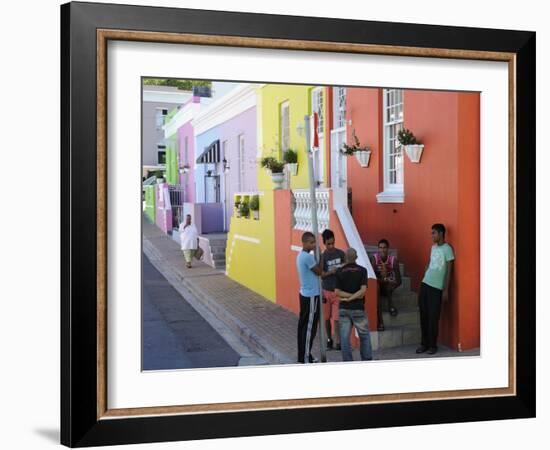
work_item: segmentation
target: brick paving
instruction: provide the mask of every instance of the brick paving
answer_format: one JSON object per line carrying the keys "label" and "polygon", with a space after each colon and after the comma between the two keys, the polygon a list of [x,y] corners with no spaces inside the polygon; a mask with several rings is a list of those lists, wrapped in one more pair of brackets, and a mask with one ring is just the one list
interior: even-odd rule
{"label": "brick paving", "polygon": [[[297,315],[268,300],[226,276],[223,271],[211,267],[195,259],[192,268],[186,268],[179,245],[157,227],[143,217],[143,250],[153,265],[173,283],[179,283],[190,292],[211,312],[220,320],[249,348],[258,354],[270,364],[278,364],[295,363],[297,354],[296,332],[298,319]],[[461,353],[442,347],[438,353],[432,356],[416,355],[414,351],[416,346],[403,346],[395,348],[375,350],[373,359],[397,359],[427,357],[466,356],[479,355],[479,349]],[[329,362],[341,361],[341,351],[329,351],[326,356]],[[319,339],[316,340],[313,354],[319,357]],[[357,348],[354,352],[354,359],[360,360]]]}

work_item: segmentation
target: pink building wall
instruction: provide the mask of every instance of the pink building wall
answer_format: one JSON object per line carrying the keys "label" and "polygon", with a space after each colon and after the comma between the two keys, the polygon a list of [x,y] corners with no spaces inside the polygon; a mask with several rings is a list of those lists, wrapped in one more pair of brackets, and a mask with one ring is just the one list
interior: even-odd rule
{"label": "pink building wall", "polygon": [[172,230],[172,211],[171,206],[169,202],[169,198],[168,185],[165,183],[161,184],[157,184],[155,187],[156,209],[156,225],[162,230],[166,233]]}
{"label": "pink building wall", "polygon": [[[180,179],[180,183],[184,188],[184,202],[195,202],[195,188],[194,163],[195,159],[194,132],[193,126],[188,122],[179,128],[177,132],[177,137],[179,144],[179,156],[180,165],[189,164],[189,171],[179,175]],[[185,154],[186,144],[187,139],[187,155]]]}

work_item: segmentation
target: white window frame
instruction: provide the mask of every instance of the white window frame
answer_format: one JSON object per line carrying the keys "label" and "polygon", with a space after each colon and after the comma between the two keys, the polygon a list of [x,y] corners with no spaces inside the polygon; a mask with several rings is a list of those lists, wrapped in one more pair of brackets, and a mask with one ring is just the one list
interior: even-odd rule
{"label": "white window frame", "polygon": [[315,167],[317,174],[317,182],[321,184],[324,183],[325,175],[325,159],[324,155],[325,121],[324,110],[325,102],[324,87],[317,87],[311,90],[311,109],[312,113],[317,112],[319,117],[318,126],[318,134],[320,146],[315,157]]}
{"label": "white window frame", "polygon": [[189,166],[189,137],[187,136],[185,136],[184,141],[184,165]]}
{"label": "white window frame", "polygon": [[[403,128],[404,118],[403,112],[404,102],[404,91],[401,89],[382,89],[383,101],[383,121],[382,125],[383,131],[383,174],[384,188],[383,192],[377,194],[377,201],[380,203],[404,203],[404,183],[390,183],[390,142],[389,131],[390,127],[398,126],[400,123]],[[401,115],[395,120],[391,121],[387,121],[387,110],[391,107],[397,106],[401,104]],[[389,91],[401,91],[401,102],[389,106],[387,99]],[[401,177],[404,182],[404,159],[403,150],[401,147],[402,162],[401,171]]]}
{"label": "white window frame", "polygon": [[238,186],[238,191],[240,192],[244,191],[244,183],[246,175],[246,166],[245,137],[243,133],[238,136],[238,166],[239,174],[238,181],[239,179]]}
{"label": "white window frame", "polygon": [[[283,155],[290,147],[290,103],[288,100],[281,103],[279,112],[280,116],[280,128],[281,126],[280,135],[281,140],[280,145],[280,149]],[[286,123],[285,120],[285,110],[286,112]]]}
{"label": "white window frame", "polygon": [[[164,121],[165,117],[168,113],[168,109],[164,107],[156,107],[156,111],[155,118],[156,129],[159,130],[164,126]],[[166,113],[163,112],[166,111]]]}
{"label": "white window frame", "polygon": [[[334,128],[330,131],[331,139],[330,144],[331,166],[330,180],[332,188],[347,188],[347,157],[341,154],[340,150],[342,146],[347,140],[346,132],[347,126],[346,119],[347,91],[345,87],[334,87],[332,100],[333,112],[333,120]],[[340,111],[342,97],[343,99],[344,110]]]}
{"label": "white window frame", "polygon": [[[334,87],[333,94],[333,107],[334,115],[333,119],[334,123],[334,129],[341,129],[346,127],[346,119],[347,91],[345,87]],[[343,111],[340,110],[341,102],[342,97],[344,99],[343,103],[344,107]]]}

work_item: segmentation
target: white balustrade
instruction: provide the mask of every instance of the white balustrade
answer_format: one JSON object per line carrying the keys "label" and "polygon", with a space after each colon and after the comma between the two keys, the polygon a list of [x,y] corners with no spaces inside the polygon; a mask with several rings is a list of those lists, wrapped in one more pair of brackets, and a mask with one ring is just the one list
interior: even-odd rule
{"label": "white balustrade", "polygon": [[[293,212],[294,220],[294,229],[306,231],[313,231],[312,216],[312,204],[310,190],[299,189],[301,190],[292,190],[296,207]],[[319,232],[321,232],[329,227],[330,218],[329,197],[329,189],[318,189],[316,192],[317,219]]]}

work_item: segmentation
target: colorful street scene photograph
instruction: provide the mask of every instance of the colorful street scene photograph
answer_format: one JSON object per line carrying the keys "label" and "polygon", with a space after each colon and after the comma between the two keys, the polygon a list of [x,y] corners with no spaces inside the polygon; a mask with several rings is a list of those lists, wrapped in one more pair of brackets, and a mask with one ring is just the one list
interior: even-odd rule
{"label": "colorful street scene photograph", "polygon": [[143,371],[293,364],[362,363],[384,360],[479,357],[480,351],[480,93],[374,87],[328,86],[143,77],[142,82],[142,367]]}

